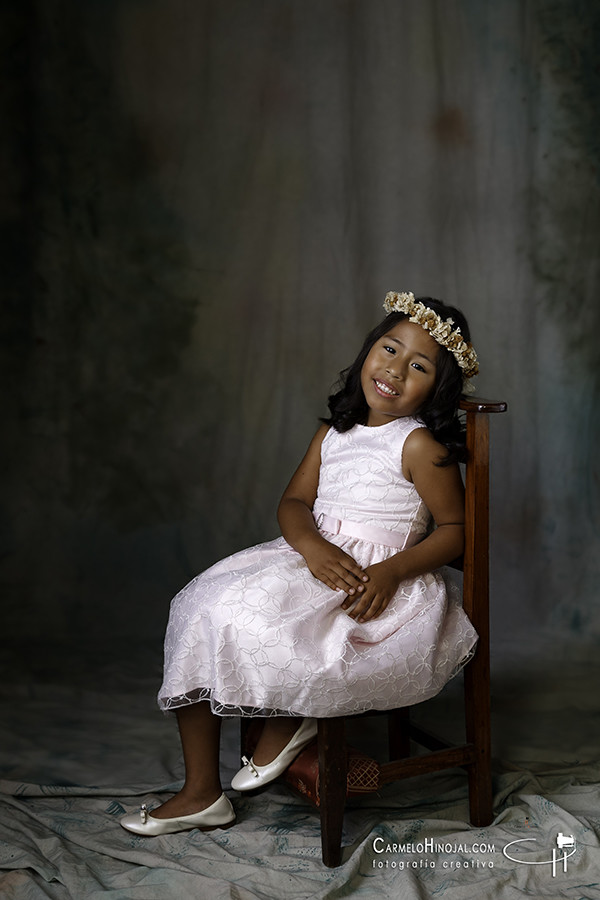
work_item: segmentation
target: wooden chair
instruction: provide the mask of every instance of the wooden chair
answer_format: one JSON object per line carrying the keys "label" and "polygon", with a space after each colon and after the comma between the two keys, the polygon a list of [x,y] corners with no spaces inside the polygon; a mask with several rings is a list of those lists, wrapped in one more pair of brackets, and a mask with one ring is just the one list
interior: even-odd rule
{"label": "wooden chair", "polygon": [[[380,784],[447,768],[464,767],[468,773],[470,816],[473,826],[485,826],[492,822],[489,633],[489,606],[488,597],[489,569],[489,414],[504,412],[508,406],[504,403],[470,398],[460,403],[466,414],[467,461],[465,482],[466,494],[466,538],[463,558],[455,567],[463,569],[463,607],[479,635],[475,654],[464,669],[464,696],[466,743],[454,747],[437,736],[410,723],[409,707],[385,712],[388,717],[389,762],[380,765]],[[318,720],[319,788],[323,863],[331,868],[341,864],[341,839],[347,788],[347,764],[344,716]],[[410,758],[410,738],[432,752]]]}

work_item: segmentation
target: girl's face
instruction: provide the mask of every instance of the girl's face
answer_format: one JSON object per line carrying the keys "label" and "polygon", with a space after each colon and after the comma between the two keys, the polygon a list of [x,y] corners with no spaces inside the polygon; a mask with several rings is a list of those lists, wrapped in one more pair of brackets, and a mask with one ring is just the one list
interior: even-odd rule
{"label": "girl's face", "polygon": [[366,358],[361,371],[361,384],[369,410],[367,426],[383,425],[399,417],[416,415],[434,387],[439,345],[422,327],[405,319],[396,325],[373,345]]}

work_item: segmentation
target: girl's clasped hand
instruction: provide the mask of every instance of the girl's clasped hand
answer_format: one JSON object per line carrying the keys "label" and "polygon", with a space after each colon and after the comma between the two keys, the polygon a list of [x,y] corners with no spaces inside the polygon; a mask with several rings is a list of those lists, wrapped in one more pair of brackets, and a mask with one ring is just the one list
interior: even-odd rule
{"label": "girl's clasped hand", "polygon": [[316,539],[314,547],[304,552],[304,557],[309,569],[315,577],[333,590],[344,591],[351,597],[365,589],[363,582],[368,581],[368,574],[362,570],[353,558],[335,545],[325,539],[315,535]]}
{"label": "girl's clasped hand", "polygon": [[347,596],[341,605],[341,608],[348,611],[348,615],[361,623],[366,622],[379,616],[384,612],[390,602],[394,597],[400,583],[400,577],[392,571],[392,565],[387,561],[373,564],[365,569],[365,575],[368,582],[364,587],[364,591],[358,597],[351,595]]}
{"label": "girl's clasped hand", "polygon": [[396,593],[400,580],[399,576],[392,571],[390,566],[386,561],[372,565],[362,569],[351,556],[326,540],[322,539],[313,551],[306,552],[305,559],[312,574],[329,587],[338,591],[345,592],[346,596],[341,605],[342,609],[349,610],[349,616],[360,622],[364,622],[376,617],[382,613]]}

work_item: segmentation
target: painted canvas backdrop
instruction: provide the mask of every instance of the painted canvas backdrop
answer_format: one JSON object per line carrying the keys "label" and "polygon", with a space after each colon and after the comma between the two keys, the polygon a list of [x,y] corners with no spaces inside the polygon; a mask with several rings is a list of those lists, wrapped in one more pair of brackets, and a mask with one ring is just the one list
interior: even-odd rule
{"label": "painted canvas backdrop", "polygon": [[51,0],[4,12],[4,218],[5,328],[3,444],[4,550],[1,563],[4,637],[78,640],[160,636],[171,595],[198,571],[233,550],[277,535],[275,504],[315,429],[338,371],[352,360],[390,288],[445,298],[466,311],[482,363],[477,392],[509,403],[509,413],[493,422],[492,592],[495,660],[508,668],[521,650],[534,660],[583,660],[596,654],[600,629],[598,526],[598,241],[600,234],[598,120],[598,10],[592,2],[495,2],[251,0],[112,0],[82,4]]}

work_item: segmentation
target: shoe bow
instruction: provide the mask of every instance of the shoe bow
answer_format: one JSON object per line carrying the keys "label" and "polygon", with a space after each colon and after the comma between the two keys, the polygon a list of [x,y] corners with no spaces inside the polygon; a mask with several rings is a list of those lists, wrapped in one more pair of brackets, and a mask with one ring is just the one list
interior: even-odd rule
{"label": "shoe bow", "polygon": [[255,777],[259,777],[259,774],[254,765],[251,759],[249,759],[245,756],[242,756],[242,761],[246,767],[250,768],[249,769]]}

